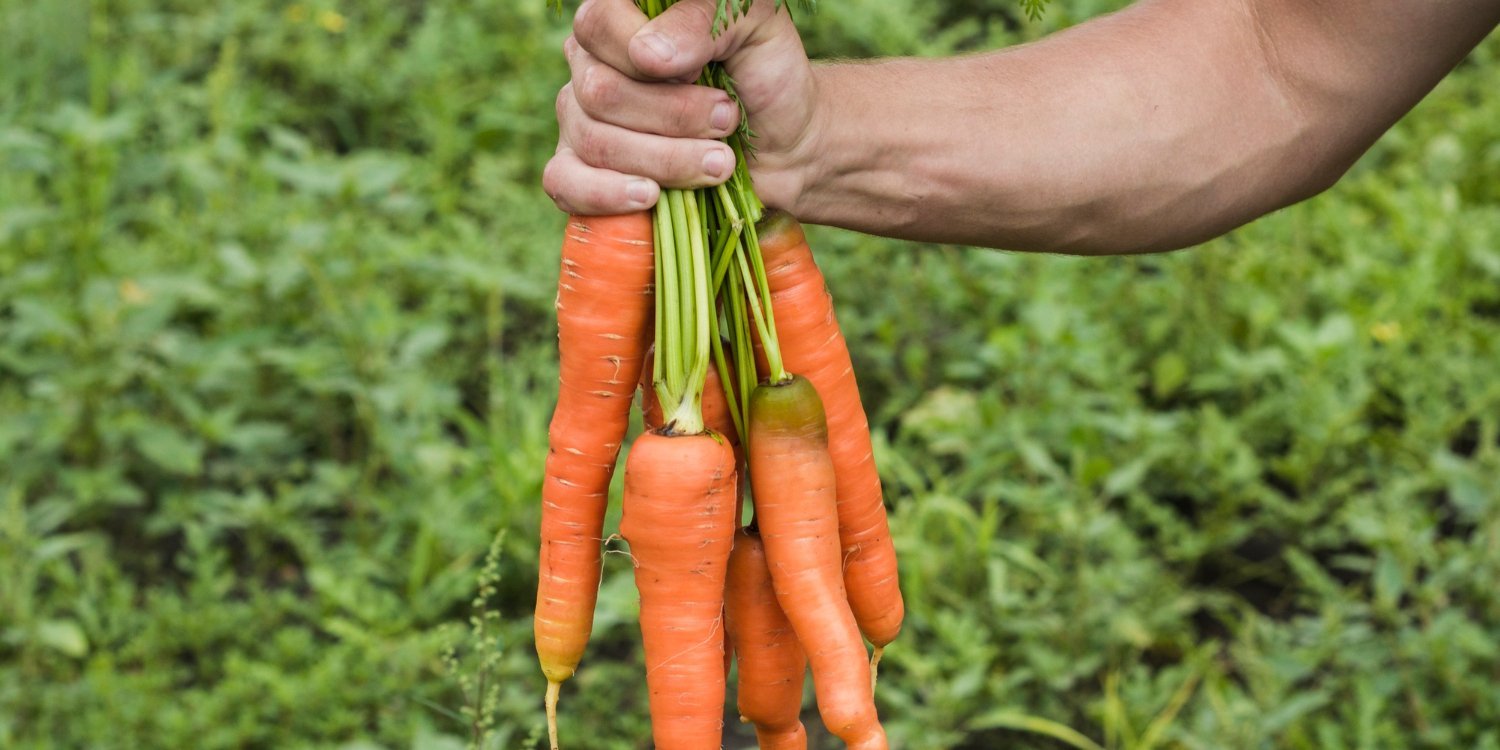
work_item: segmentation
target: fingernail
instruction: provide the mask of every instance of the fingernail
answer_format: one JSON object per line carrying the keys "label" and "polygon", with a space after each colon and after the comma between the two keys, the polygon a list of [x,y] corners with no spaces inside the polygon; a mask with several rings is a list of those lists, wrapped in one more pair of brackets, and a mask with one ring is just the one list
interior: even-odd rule
{"label": "fingernail", "polygon": [[728,161],[726,153],[723,149],[713,149],[706,154],[703,160],[703,167],[706,174],[711,177],[717,178],[723,176],[726,171]]}
{"label": "fingernail", "polygon": [[675,45],[667,38],[659,33],[650,33],[641,38],[641,42],[663,62],[670,62],[677,53]]}
{"label": "fingernail", "polygon": [[716,130],[728,130],[734,126],[738,117],[738,108],[732,102],[722,102],[715,106],[711,113],[710,124]]}
{"label": "fingernail", "polygon": [[652,186],[648,180],[639,179],[630,181],[626,188],[626,194],[630,201],[636,204],[644,206],[651,200]]}

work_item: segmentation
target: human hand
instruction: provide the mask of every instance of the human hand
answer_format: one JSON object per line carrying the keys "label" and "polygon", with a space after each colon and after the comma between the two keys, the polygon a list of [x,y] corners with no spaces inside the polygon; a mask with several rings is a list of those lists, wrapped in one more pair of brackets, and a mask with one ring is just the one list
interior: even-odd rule
{"label": "human hand", "polygon": [[711,34],[714,0],[681,0],[650,22],[631,0],[587,0],[576,13],[573,33],[564,46],[573,76],[556,98],[561,140],[543,175],[543,187],[562,211],[583,214],[614,214],[642,210],[655,204],[662,188],[698,188],[722,183],[733,173],[734,153],[720,139],[735,131],[741,114],[724,91],[692,84],[708,61],[724,61],[755,135],[750,170],[761,199],[770,207],[791,208],[803,182],[797,165],[804,164],[814,126],[815,85],[811,67],[787,8],[775,9],[772,0],[756,0],[749,11],[716,37]]}

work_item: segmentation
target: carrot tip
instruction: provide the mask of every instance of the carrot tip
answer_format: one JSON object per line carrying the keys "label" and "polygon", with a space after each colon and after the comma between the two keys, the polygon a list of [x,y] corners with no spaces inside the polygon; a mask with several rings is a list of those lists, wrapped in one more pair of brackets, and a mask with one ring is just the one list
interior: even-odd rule
{"label": "carrot tip", "polygon": [[885,646],[876,646],[873,650],[870,664],[871,680],[872,695],[878,682],[878,667],[883,655]]}
{"label": "carrot tip", "polygon": [[557,708],[560,691],[561,683],[549,680],[545,700],[550,750],[559,750],[557,718]]}

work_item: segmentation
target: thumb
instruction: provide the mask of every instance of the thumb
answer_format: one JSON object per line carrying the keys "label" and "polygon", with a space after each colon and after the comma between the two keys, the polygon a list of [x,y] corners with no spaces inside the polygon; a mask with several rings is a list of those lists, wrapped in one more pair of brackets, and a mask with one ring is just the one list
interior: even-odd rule
{"label": "thumb", "polygon": [[764,7],[771,4],[769,0],[757,0],[745,17],[734,17],[734,10],[739,0],[724,0],[731,23],[715,37],[713,26],[718,3],[714,0],[680,0],[641,28],[629,42],[628,51],[632,62],[643,74],[662,79],[694,79],[710,60],[722,59],[737,49],[754,24],[753,19],[764,12]]}

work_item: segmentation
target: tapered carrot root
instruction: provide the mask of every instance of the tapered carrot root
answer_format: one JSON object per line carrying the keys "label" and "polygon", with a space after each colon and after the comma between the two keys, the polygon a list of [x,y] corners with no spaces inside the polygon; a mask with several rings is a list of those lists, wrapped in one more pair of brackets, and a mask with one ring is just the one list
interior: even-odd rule
{"label": "tapered carrot root", "polygon": [[858,627],[846,598],[835,510],[835,473],[829,454],[824,414],[817,392],[807,380],[796,378],[786,385],[760,386],[751,396],[749,426],[749,462],[757,519],[776,596],[809,658],[820,715],[830,731],[854,748],[885,748],[887,739],[878,721],[871,688],[870,669]]}
{"label": "tapered carrot root", "polygon": [[816,388],[826,408],[830,452],[837,479],[839,537],[843,554],[844,576],[849,604],[864,636],[880,650],[897,638],[904,615],[894,547],[889,530],[880,481],[874,461],[868,423],[861,401],[850,356],[835,316],[831,298],[822,275],[815,264],[801,226],[786,212],[772,211],[759,226],[759,235],[785,368],[807,378]]}
{"label": "tapered carrot root", "polygon": [[557,299],[560,370],[558,403],[549,428],[549,450],[542,489],[542,510],[538,592],[534,620],[535,643],[541,667],[549,683],[546,702],[552,748],[556,748],[556,705],[560,684],[574,674],[590,636],[601,571],[601,541],[608,489],[628,422],[629,407],[645,351],[652,312],[653,260],[651,219],[646,213],[609,217],[570,217],[564,241]]}
{"label": "tapered carrot root", "polygon": [[727,442],[712,434],[672,437],[650,432],[635,441],[627,461],[621,533],[630,546],[641,603],[640,619],[644,645],[653,736],[657,750],[711,750],[721,745],[725,687],[723,606],[727,566],[733,542],[735,469],[733,452]]}
{"label": "tapered carrot root", "polygon": [[737,683],[737,706],[742,719],[753,723],[761,750],[805,750],[807,743],[805,730],[800,720],[801,703],[807,658],[791,624],[776,598],[763,544],[758,531],[737,531],[729,565],[726,603],[727,623],[739,667]]}

